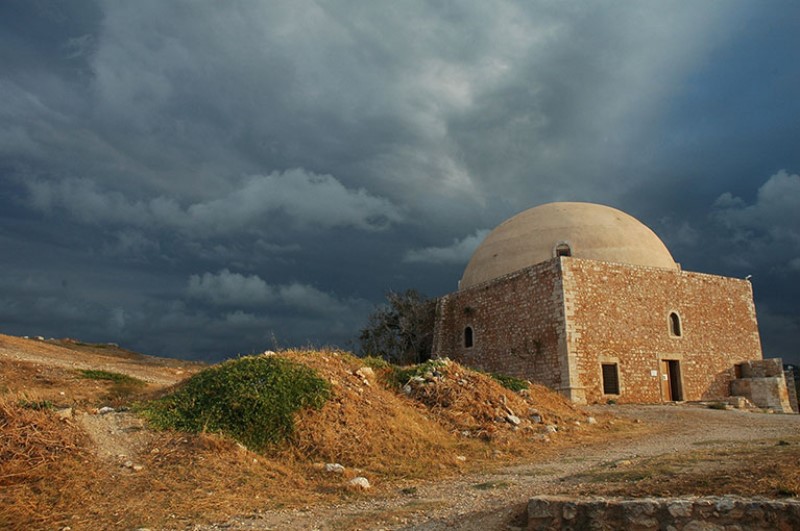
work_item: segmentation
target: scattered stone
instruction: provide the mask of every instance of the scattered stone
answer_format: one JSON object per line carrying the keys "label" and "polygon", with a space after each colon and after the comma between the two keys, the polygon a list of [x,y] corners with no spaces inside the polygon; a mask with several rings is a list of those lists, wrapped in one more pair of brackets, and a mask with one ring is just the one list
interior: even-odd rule
{"label": "scattered stone", "polygon": [[134,464],[131,468],[135,471],[140,471],[144,469],[144,466],[140,464]]}
{"label": "scattered stone", "polygon": [[349,481],[349,485],[355,488],[366,490],[370,488],[370,484],[367,478],[363,477],[364,476],[360,476],[354,478]]}
{"label": "scattered stone", "polygon": [[508,414],[505,418],[508,422],[515,426],[518,426],[521,422],[521,420],[516,416],[512,414]]}
{"label": "scattered stone", "polygon": [[591,417],[591,416],[587,418],[587,423],[591,425],[596,424],[597,424],[597,420],[593,417]]}
{"label": "scattered stone", "polygon": [[412,391],[412,387],[408,384],[407,384],[403,386],[402,391],[403,389],[404,394],[409,395],[410,395]]}
{"label": "scattered stone", "polygon": [[123,463],[123,467],[128,468],[133,468],[134,464],[132,461],[128,460]]}
{"label": "scattered stone", "polygon": [[267,350],[263,352],[264,357],[265,356],[273,356],[277,354],[273,351],[271,350]]}
{"label": "scattered stone", "polygon": [[459,455],[454,458],[458,461],[464,462],[468,459],[465,456]]}
{"label": "scattered stone", "polygon": [[632,461],[630,460],[624,459],[626,460],[621,460],[615,463],[613,467],[628,466],[632,465]]}
{"label": "scattered stone", "polygon": [[329,463],[324,466],[326,472],[335,473],[342,473],[345,471],[345,467],[342,465],[338,463]]}
{"label": "scattered stone", "polygon": [[574,425],[577,426],[581,426],[581,422],[579,421],[574,421]]}
{"label": "scattered stone", "polygon": [[73,418],[73,409],[70,407],[66,407],[68,408],[63,408],[56,411],[55,413],[58,418],[62,420],[65,420]]}
{"label": "scattered stone", "polygon": [[546,432],[549,433],[554,433],[558,431],[558,430],[557,426],[553,425],[546,425],[545,428]]}
{"label": "scattered stone", "polygon": [[364,366],[355,371],[355,375],[360,377],[363,379],[372,378],[376,377],[374,371],[371,367]]}
{"label": "scattered stone", "polygon": [[108,406],[104,406],[98,410],[98,414],[103,415],[115,412],[114,408]]}

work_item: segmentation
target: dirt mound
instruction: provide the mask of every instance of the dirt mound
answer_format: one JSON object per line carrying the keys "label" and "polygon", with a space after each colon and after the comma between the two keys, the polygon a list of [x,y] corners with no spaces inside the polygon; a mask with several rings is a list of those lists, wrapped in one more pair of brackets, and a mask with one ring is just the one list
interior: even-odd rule
{"label": "dirt mound", "polygon": [[463,450],[458,440],[451,436],[444,427],[429,417],[406,398],[381,383],[372,369],[365,366],[363,361],[347,353],[331,351],[327,352],[288,351],[281,354],[313,368],[331,383],[332,397],[320,411],[307,409],[298,413],[295,433],[291,446],[284,452],[300,459],[339,463],[383,476],[421,477],[457,469],[460,463],[455,457]]}
{"label": "dirt mound", "polygon": [[506,388],[496,379],[486,374],[465,367],[449,360],[433,360],[404,375],[403,390],[408,396],[424,404],[435,418],[448,427],[451,432],[467,437],[477,437],[487,440],[507,440],[535,433],[543,434],[554,433],[552,428],[570,422],[580,422],[588,418],[585,413],[549,389],[529,384],[527,388],[516,392]]}
{"label": "dirt mound", "polygon": [[[113,372],[149,377],[145,393],[169,394],[166,384],[174,382],[181,365],[164,362],[149,366],[147,359],[134,356],[115,357],[43,342],[0,335],[0,528],[174,528],[264,509],[360,495],[348,487],[348,480],[357,475],[368,477],[374,493],[386,493],[408,478],[435,478],[511,461],[512,456],[529,455],[546,444],[551,449],[561,445],[555,433],[550,443],[537,438],[540,429],[550,423],[566,427],[586,415],[550,391],[535,387],[521,393],[507,390],[490,377],[452,363],[441,369],[434,379],[411,384],[412,390],[407,395],[391,376],[408,369],[368,367],[366,361],[340,351],[287,351],[272,355],[309,367],[330,384],[330,397],[320,409],[303,409],[293,415],[295,428],[289,440],[256,454],[232,440],[202,433],[153,432],[131,412],[99,413],[98,408],[125,379]],[[112,405],[131,406],[136,394],[120,398]],[[324,464],[342,464],[344,470],[326,471]],[[508,420],[510,414],[520,417],[519,426]],[[69,405],[72,416],[58,410]],[[507,459],[498,460],[498,447]],[[194,367],[181,375],[187,376],[196,371]]]}

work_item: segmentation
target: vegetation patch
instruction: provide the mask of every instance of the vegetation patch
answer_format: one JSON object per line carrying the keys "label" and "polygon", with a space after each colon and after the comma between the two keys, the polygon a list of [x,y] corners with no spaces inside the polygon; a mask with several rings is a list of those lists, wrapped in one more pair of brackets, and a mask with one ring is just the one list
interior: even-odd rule
{"label": "vegetation patch", "polygon": [[196,432],[212,432],[227,435],[250,448],[261,451],[290,437],[294,430],[294,413],[303,408],[320,409],[330,396],[330,384],[309,367],[277,356],[249,356],[226,362],[197,373],[166,396],[141,404],[136,408],[157,428]]}
{"label": "vegetation patch", "polygon": [[472,487],[478,490],[491,490],[501,488],[507,488],[511,486],[511,483],[504,481],[491,481],[475,484]]}
{"label": "vegetation patch", "polygon": [[55,407],[54,403],[49,400],[38,400],[34,401],[22,399],[17,402],[18,406],[25,409],[37,411],[48,410],[54,409]]}
{"label": "vegetation patch", "polygon": [[495,380],[507,389],[517,392],[529,389],[530,385],[528,381],[511,376],[495,373],[489,373],[489,376]]}
{"label": "vegetation patch", "polygon": [[79,372],[83,378],[95,380],[103,380],[118,383],[130,384],[144,386],[145,382],[137,378],[125,374],[101,370],[80,370]]}
{"label": "vegetation patch", "polygon": [[111,384],[106,393],[102,398],[106,403],[110,402],[114,405],[121,405],[131,400],[131,398],[146,387],[147,383],[139,379],[125,374],[102,370],[79,370],[81,377],[92,380],[108,382]]}

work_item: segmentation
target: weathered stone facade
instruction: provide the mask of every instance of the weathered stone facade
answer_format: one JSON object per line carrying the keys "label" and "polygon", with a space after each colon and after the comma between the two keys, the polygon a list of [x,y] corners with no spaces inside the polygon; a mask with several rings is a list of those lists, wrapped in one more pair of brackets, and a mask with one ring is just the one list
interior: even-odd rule
{"label": "weathered stone facade", "polygon": [[[556,260],[551,260],[502,277],[494,281],[442,297],[438,302],[433,352],[436,357],[449,357],[482,370],[522,377],[561,391],[569,382],[565,330],[563,290],[560,263]],[[464,334],[466,327],[471,327],[473,332],[473,347],[465,347]]]}
{"label": "weathered stone facade", "polygon": [[[485,370],[518,376],[552,387],[577,402],[664,402],[676,400],[705,400],[728,397],[736,363],[762,358],[759,336],[750,282],[743,280],[671,269],[615,263],[561,256],[445,296],[439,301],[433,355],[451,358]],[[471,329],[472,346],[465,346],[467,326]]]}

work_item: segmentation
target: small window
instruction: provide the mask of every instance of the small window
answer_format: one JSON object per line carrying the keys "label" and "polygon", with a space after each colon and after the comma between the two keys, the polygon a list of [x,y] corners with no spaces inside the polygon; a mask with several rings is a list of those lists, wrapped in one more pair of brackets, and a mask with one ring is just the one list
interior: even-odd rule
{"label": "small window", "polygon": [[569,244],[563,242],[556,245],[555,250],[555,256],[558,257],[565,256],[567,257],[571,256],[571,249]]}
{"label": "small window", "polygon": [[613,363],[608,364],[602,364],[603,393],[607,395],[619,395],[619,381],[617,364]]}
{"label": "small window", "polygon": [[670,332],[672,336],[677,337],[681,337],[682,335],[681,324],[679,315],[675,312],[671,312],[669,316]]}
{"label": "small window", "polygon": [[471,326],[467,326],[464,330],[464,344],[465,348],[471,348],[473,345],[473,330]]}

